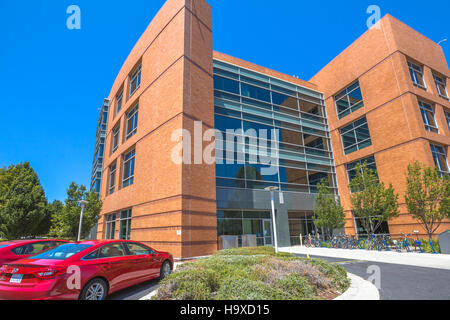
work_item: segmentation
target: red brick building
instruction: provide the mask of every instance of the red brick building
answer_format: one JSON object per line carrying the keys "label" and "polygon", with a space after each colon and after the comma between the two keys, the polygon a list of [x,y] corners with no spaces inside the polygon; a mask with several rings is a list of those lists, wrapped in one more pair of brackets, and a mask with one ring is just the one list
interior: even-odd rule
{"label": "red brick building", "polygon": [[[104,205],[98,227],[98,238],[130,238],[173,253],[176,259],[207,255],[217,250],[218,235],[258,234],[258,245],[270,245],[273,240],[273,227],[270,218],[270,202],[265,187],[274,185],[282,191],[277,198],[277,226],[280,245],[292,245],[299,234],[311,232],[316,182],[325,177],[335,192],[340,194],[347,213],[346,233],[356,233],[355,222],[350,211],[347,164],[373,156],[380,180],[391,183],[402,196],[405,188],[404,172],[408,163],[416,159],[431,165],[435,164],[433,154],[443,150],[444,171],[448,171],[447,158],[450,135],[450,104],[444,92],[450,73],[442,50],[438,45],[390,16],[381,19],[381,28],[368,31],[308,82],[213,51],[212,8],[203,0],[168,0],[152,21],[133,49],[115,80],[108,98],[109,104],[100,193]],[[202,122],[201,132],[227,125],[280,128],[282,133],[280,162],[276,176],[266,176],[260,173],[260,164],[244,163],[238,167],[227,165],[175,163],[172,158],[179,141],[172,139],[174,133],[181,129],[196,132],[195,122]],[[416,230],[424,232],[406,212],[402,203],[402,216],[389,224],[391,234]],[[363,135],[369,131],[370,140],[356,137],[353,145],[343,146],[340,130],[356,122],[362,126]],[[436,122],[425,125],[420,111],[431,107]],[[409,67],[417,68],[415,76],[423,75],[423,81],[415,77],[416,85],[412,82]],[[436,78],[443,80],[440,95]],[[197,142],[193,138],[190,142],[193,151]],[[441,229],[449,228],[450,224],[446,222]]]}

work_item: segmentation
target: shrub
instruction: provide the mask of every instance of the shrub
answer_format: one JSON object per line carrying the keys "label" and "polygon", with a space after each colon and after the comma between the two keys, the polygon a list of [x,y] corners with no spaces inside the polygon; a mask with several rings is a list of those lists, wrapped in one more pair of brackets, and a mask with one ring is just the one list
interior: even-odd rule
{"label": "shrub", "polygon": [[[420,239],[419,241],[421,242],[422,248],[424,252],[429,253],[433,253],[433,251],[431,247],[428,239]],[[432,244],[437,253],[441,253],[440,244],[438,240],[437,239],[432,241]]]}

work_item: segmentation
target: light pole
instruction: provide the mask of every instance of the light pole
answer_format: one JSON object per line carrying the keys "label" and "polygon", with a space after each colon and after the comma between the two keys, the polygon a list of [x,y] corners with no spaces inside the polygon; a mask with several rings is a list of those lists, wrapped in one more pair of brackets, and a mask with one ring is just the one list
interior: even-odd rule
{"label": "light pole", "polygon": [[275,210],[274,195],[274,191],[278,190],[280,188],[273,186],[265,188],[266,191],[270,191],[271,196],[271,200],[272,216],[274,238],[275,248],[276,253],[278,253],[278,249],[277,230],[276,225]]}
{"label": "light pole", "polygon": [[79,225],[78,237],[77,241],[80,242],[82,226],[82,222],[84,210],[88,202],[84,200],[82,200],[77,203],[80,203],[81,207],[81,211]]}

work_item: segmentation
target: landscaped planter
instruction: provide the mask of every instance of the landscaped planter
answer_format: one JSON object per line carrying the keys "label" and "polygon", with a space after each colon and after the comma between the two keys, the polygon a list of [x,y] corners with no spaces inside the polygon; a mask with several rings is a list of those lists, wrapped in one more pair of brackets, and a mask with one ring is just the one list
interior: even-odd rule
{"label": "landscaped planter", "polygon": [[333,265],[318,259],[302,259],[286,253],[275,254],[273,248],[264,247],[262,248],[248,248],[220,251],[211,257],[180,265],[174,273],[160,283],[160,287],[152,299],[163,300],[319,300],[331,300],[339,296],[349,288],[350,284],[346,271],[341,266]]}

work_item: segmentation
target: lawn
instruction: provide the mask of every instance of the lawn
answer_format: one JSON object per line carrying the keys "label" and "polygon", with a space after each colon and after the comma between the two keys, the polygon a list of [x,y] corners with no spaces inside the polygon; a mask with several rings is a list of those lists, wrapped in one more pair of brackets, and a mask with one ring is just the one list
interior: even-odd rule
{"label": "lawn", "polygon": [[210,257],[202,259],[179,266],[175,272],[161,282],[157,295],[152,299],[161,300],[328,300],[337,297],[348,289],[349,283],[345,269],[340,266],[331,264],[319,259],[303,259],[287,253],[275,254],[274,248],[264,247],[257,248],[244,248],[220,251]]}

